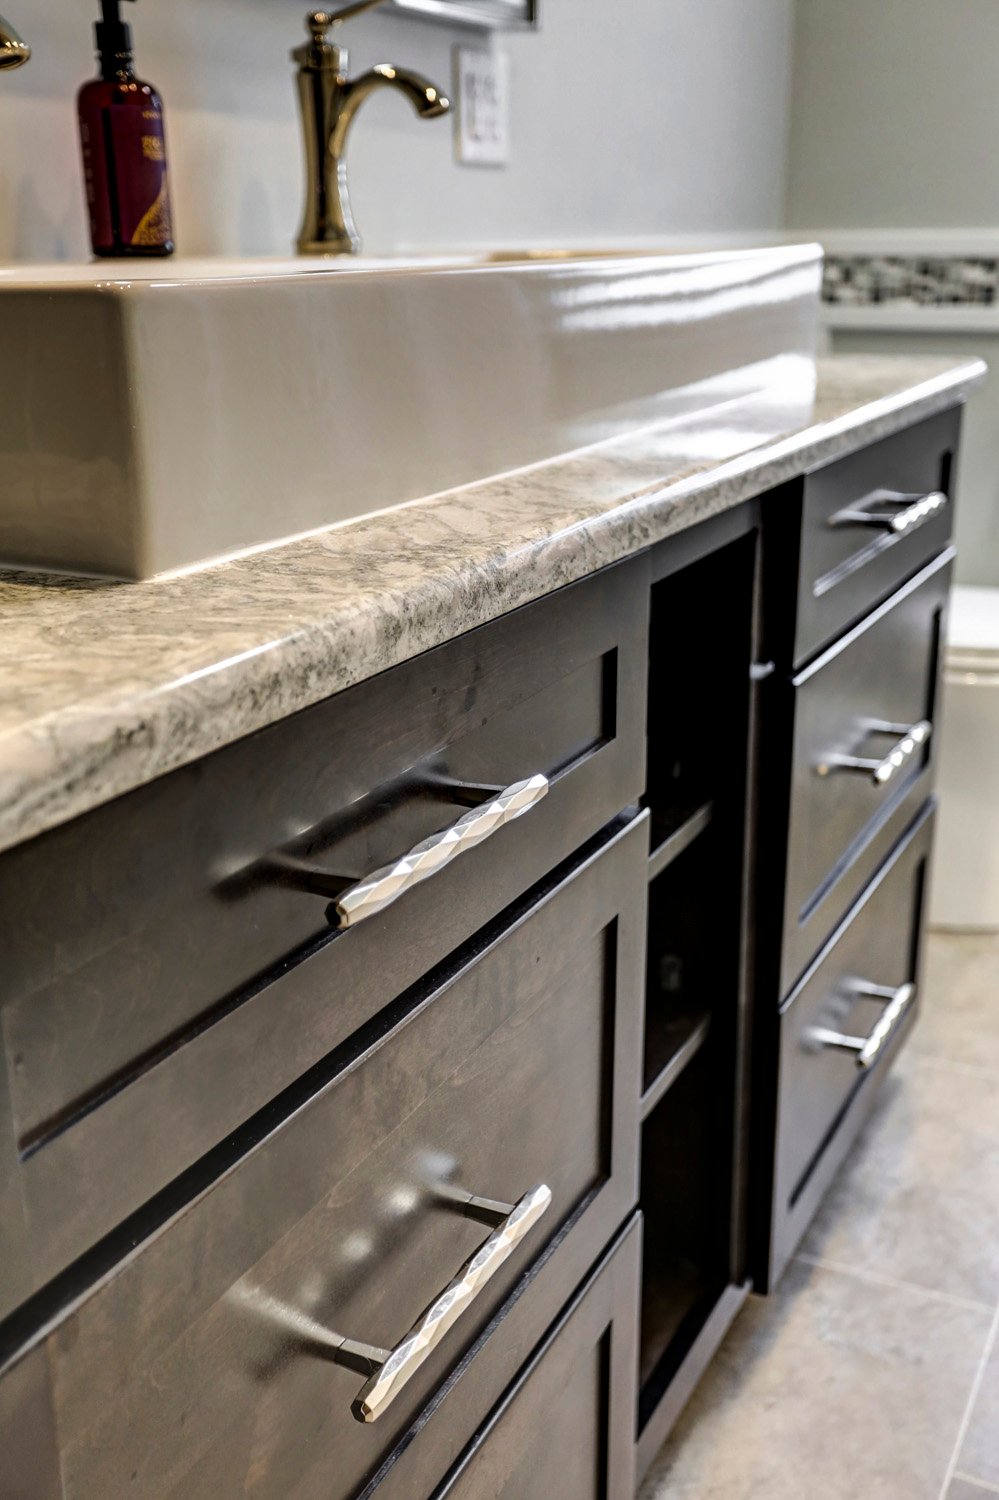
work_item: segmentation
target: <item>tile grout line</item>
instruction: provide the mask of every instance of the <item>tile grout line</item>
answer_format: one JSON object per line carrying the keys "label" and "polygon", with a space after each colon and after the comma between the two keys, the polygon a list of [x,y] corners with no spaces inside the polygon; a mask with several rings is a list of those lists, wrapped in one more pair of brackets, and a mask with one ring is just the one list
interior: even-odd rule
{"label": "tile grout line", "polygon": [[795,1258],[805,1264],[879,1285],[916,1294],[968,1310],[983,1312],[992,1312],[992,1304],[927,1287],[864,1268],[853,1267],[841,1262],[824,1257],[811,1255],[806,1252],[798,1252]]}
{"label": "tile grout line", "polygon": [[997,1305],[992,1320],[984,1349],[975,1374],[966,1404],[951,1457],[939,1495],[938,1500],[947,1500],[947,1492],[957,1471],[961,1452],[971,1421],[977,1399],[981,1389],[988,1364],[999,1335],[999,1305]]}
{"label": "tile grout line", "polygon": [[974,1476],[963,1472],[959,1470],[954,1471],[953,1479],[961,1481],[974,1487],[980,1490],[985,1494],[999,1494],[999,1487],[978,1479]]}

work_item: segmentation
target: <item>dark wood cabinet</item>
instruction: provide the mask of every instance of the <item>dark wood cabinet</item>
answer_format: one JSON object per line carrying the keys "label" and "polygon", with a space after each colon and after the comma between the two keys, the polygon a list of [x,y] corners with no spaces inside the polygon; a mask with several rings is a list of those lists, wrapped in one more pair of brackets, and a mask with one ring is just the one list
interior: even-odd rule
{"label": "dark wood cabinet", "polygon": [[814,472],[763,502],[763,652],[775,665],[761,692],[753,925],[754,1053],[749,1261],[755,1288],[763,1293],[774,1286],[873,1105],[881,1081],[916,1019],[926,870],[932,838],[942,659],[952,567],[953,483],[958,455],[960,413],[952,409]]}
{"label": "dark wood cabinet", "polygon": [[[474,1500],[628,1500],[750,1291],[772,1287],[844,1157],[916,1015],[927,865],[958,416],[949,411],[798,479],[171,774],[0,857],[0,913],[9,936],[0,1009],[0,1409],[3,1500]],[[458,852],[415,882],[410,851],[443,835]],[[357,1397],[378,1369],[392,1393],[375,1415]],[[509,787],[532,782],[516,820],[495,811]],[[370,901],[371,875],[388,866],[392,899]],[[360,882],[372,909],[357,923],[344,914]]]}
{"label": "dark wood cabinet", "polygon": [[[647,828],[640,816],[559,877],[395,1007],[245,1131],[240,1158],[141,1244],[60,1321],[46,1339],[67,1492],[77,1500],[102,1500],[136,1485],[146,1500],[180,1493],[348,1500],[404,1438],[446,1374],[496,1313],[520,1276],[561,1236],[576,1240],[576,1262],[591,1265],[635,1202]],[[462,1207],[467,1194],[515,1204],[538,1183],[551,1189],[551,1206],[377,1422],[355,1421],[351,1408],[365,1377],[324,1357],[323,1330],[392,1350],[490,1232]],[[444,1424],[450,1446],[462,1437],[451,1421]]]}
{"label": "dark wood cabinet", "polygon": [[[17,1193],[28,1239],[23,1278],[13,1297],[41,1286],[328,1054],[595,834],[643,791],[648,591],[643,557],[482,628],[0,857],[0,915],[19,934],[6,966],[2,1011],[10,1110],[0,1122],[3,1179]],[[399,857],[467,812],[467,788],[503,788],[541,772],[551,784],[544,800],[357,927],[332,930],[325,914],[331,900],[281,883],[267,861],[280,851],[355,880]]]}

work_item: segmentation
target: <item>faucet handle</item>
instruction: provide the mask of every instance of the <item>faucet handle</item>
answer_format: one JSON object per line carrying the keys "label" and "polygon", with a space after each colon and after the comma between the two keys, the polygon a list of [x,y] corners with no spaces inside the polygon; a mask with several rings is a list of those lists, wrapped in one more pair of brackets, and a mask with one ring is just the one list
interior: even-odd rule
{"label": "faucet handle", "polygon": [[325,43],[328,31],[333,23],[333,17],[330,13],[323,11],[313,11],[306,16],[306,26],[310,34],[314,46],[320,47]]}
{"label": "faucet handle", "polygon": [[319,45],[324,42],[328,29],[335,24],[383,3],[383,0],[352,0],[335,11],[314,11],[307,16],[306,23],[315,44]]}

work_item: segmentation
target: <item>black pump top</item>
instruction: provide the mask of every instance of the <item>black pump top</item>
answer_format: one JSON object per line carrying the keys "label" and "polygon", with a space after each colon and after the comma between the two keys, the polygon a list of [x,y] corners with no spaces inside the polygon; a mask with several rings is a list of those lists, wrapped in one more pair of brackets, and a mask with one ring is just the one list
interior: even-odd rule
{"label": "black pump top", "polygon": [[102,10],[102,20],[96,23],[95,34],[98,51],[105,62],[112,62],[115,58],[132,54],[132,40],[130,27],[120,19],[120,0],[101,0]]}

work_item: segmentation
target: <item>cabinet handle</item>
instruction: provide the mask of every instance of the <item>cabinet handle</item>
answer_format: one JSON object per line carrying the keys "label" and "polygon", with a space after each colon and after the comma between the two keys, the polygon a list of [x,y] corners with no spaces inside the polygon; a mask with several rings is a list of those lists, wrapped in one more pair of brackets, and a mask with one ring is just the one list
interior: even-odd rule
{"label": "cabinet handle", "polygon": [[[878,529],[897,535],[914,530],[925,524],[948,504],[948,497],[943,491],[934,491],[923,495],[877,490],[869,497],[873,508],[866,508],[862,502],[842,509],[830,517],[828,523],[833,528],[860,526]],[[873,504],[880,504],[884,509],[874,509]]]}
{"label": "cabinet handle", "polygon": [[257,1289],[243,1290],[240,1298],[254,1314],[331,1362],[369,1377],[351,1406],[352,1415],[360,1422],[371,1423],[383,1414],[541,1217],[547,1212],[552,1202],[551,1188],[544,1184],[533,1187],[514,1205],[454,1192],[445,1197],[465,1217],[494,1226],[492,1233],[392,1350],[346,1338],[290,1306]]}
{"label": "cabinet handle", "polygon": [[370,1377],[352,1404],[352,1413],[358,1421],[373,1422],[383,1413],[467,1308],[471,1305],[507,1259],[552,1204],[552,1191],[546,1184],[533,1187],[516,1205],[498,1205],[496,1228],[480,1248],[467,1260],[458,1273]]}
{"label": "cabinet handle", "polygon": [[547,777],[540,773],[506,788],[475,786],[438,777],[425,777],[421,787],[472,808],[447,828],[425,839],[404,855],[361,879],[346,877],[284,851],[276,851],[251,868],[283,884],[331,898],[326,917],[337,928],[346,929],[385,909],[404,893],[436,873],[466,851],[484,842],[501,828],[532,809],[546,796],[551,786]]}
{"label": "cabinet handle", "polygon": [[465,814],[452,825],[421,842],[399,859],[375,871],[339,893],[331,904],[331,915],[335,914],[338,927],[350,927],[383,910],[407,891],[431,876],[468,850],[482,843],[501,828],[535,807],[548,793],[549,781],[543,774],[537,774],[526,780],[513,784]]}
{"label": "cabinet handle", "polygon": [[897,1029],[916,997],[915,983],[907,982],[896,988],[860,981],[851,987],[852,994],[888,1001],[886,1008],[868,1037],[853,1036],[823,1028],[814,1028],[809,1032],[810,1039],[821,1045],[856,1052],[857,1067],[866,1071],[875,1063],[890,1038]]}
{"label": "cabinet handle", "polygon": [[869,774],[875,785],[882,786],[890,782],[911,758],[917,749],[925,745],[930,739],[933,727],[931,721],[923,720],[909,726],[878,721],[867,725],[867,732],[873,734],[890,734],[900,736],[883,758],[860,757],[835,753],[827,755],[816,764],[816,773],[823,777],[838,769]]}

